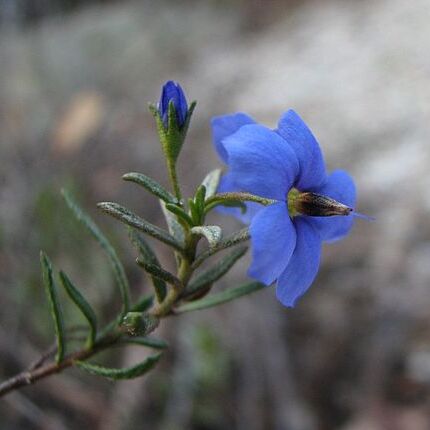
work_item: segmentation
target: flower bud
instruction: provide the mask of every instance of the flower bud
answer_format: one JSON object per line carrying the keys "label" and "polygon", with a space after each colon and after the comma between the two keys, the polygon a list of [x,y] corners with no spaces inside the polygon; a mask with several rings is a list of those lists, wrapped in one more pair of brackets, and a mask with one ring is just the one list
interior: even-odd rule
{"label": "flower bud", "polygon": [[121,323],[121,330],[126,333],[133,336],[139,335],[144,336],[148,334],[154,330],[158,326],[159,322],[158,318],[148,314],[143,314],[140,312],[128,312],[123,319]]}
{"label": "flower bud", "polygon": [[167,81],[163,86],[159,104],[158,105],[158,109],[163,122],[166,129],[169,128],[169,112],[169,105],[172,101],[174,107],[177,125],[178,128],[181,128],[185,123],[188,111],[188,105],[183,91],[180,85],[173,81]]}

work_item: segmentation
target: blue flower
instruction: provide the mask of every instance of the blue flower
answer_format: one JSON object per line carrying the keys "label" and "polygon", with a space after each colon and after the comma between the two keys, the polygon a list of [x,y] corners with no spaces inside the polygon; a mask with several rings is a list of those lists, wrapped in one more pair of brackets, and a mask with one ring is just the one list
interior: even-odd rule
{"label": "blue flower", "polygon": [[[248,274],[253,278],[267,285],[277,282],[276,295],[285,306],[293,306],[311,285],[318,271],[323,241],[331,242],[343,238],[350,230],[353,223],[352,209],[355,205],[356,192],[353,180],[345,171],[337,170],[328,175],[319,145],[312,133],[297,113],[289,109],[281,118],[275,131],[258,124],[252,118],[242,113],[215,118],[212,122],[215,146],[221,159],[230,167],[223,179],[223,191],[245,191],[273,200],[274,204],[264,207],[260,206],[251,213],[250,231],[252,248],[252,261]],[[344,213],[350,215],[316,216],[309,215],[323,215],[323,211],[306,208],[309,199],[321,199],[327,203],[335,201],[343,204]]]}
{"label": "blue flower", "polygon": [[187,101],[185,97],[184,93],[180,85],[173,81],[168,81],[163,85],[159,105],[158,103],[158,108],[165,127],[168,128],[168,117],[169,103],[172,101],[175,109],[177,124],[180,129],[183,126],[186,120],[188,109]]}

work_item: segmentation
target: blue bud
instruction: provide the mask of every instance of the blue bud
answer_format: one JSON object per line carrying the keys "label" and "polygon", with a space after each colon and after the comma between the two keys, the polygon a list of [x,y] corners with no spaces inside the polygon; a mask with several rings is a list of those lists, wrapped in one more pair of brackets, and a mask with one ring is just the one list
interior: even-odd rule
{"label": "blue bud", "polygon": [[168,128],[168,116],[169,104],[172,100],[175,109],[177,124],[180,129],[183,126],[187,117],[188,107],[184,92],[179,84],[173,81],[167,81],[163,86],[160,101],[158,107],[159,112],[164,124],[165,128]]}

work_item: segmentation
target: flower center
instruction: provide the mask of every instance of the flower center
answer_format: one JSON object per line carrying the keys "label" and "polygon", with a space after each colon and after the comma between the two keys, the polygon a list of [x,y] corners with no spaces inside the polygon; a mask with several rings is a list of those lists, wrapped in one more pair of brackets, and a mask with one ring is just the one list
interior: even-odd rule
{"label": "flower center", "polygon": [[348,216],[353,210],[353,209],[329,197],[310,192],[302,192],[292,187],[287,196],[288,211],[291,218],[298,215],[317,216],[325,217],[339,215]]}

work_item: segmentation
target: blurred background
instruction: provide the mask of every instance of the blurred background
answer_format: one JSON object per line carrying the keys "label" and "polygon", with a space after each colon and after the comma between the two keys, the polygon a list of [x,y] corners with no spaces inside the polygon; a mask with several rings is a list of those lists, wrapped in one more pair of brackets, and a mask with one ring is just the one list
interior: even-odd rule
{"label": "blurred background", "polygon": [[[66,209],[59,192],[62,187],[70,189],[116,245],[130,276],[134,298],[148,290],[148,282],[134,263],[135,256],[123,227],[94,208],[97,201],[113,200],[131,208],[153,223],[164,224],[156,200],[134,185],[121,181],[123,172],[142,171],[167,186],[165,169],[147,102],[157,102],[161,84],[168,79],[180,81],[189,99],[199,100],[186,147],[181,155],[179,172],[185,191],[190,194],[208,171],[220,165],[211,145],[210,116],[242,110],[271,127],[286,108],[294,108],[308,123],[321,143],[329,169],[344,167],[355,176],[359,192],[358,211],[377,217],[373,223],[358,220],[348,239],[325,247],[321,272],[310,291],[293,310],[281,307],[271,288],[218,308],[165,321],[157,333],[172,345],[157,369],[146,377],[129,382],[110,383],[72,369],[11,394],[0,401],[0,429],[52,429],[273,430],[422,430],[430,428],[429,390],[430,386],[430,133],[430,3],[426,0],[268,0],[216,1],[0,0],[0,379],[5,379],[24,368],[52,343],[53,331],[41,281],[38,258],[41,247],[81,288],[106,322],[120,306],[105,256]],[[142,360],[145,350],[129,348],[93,360],[124,367]],[[215,287],[217,291],[244,281],[246,260]],[[165,268],[174,265],[165,246],[153,243]],[[73,307],[65,308],[69,321],[81,322]],[[227,218],[220,220],[229,232],[240,225]]]}

